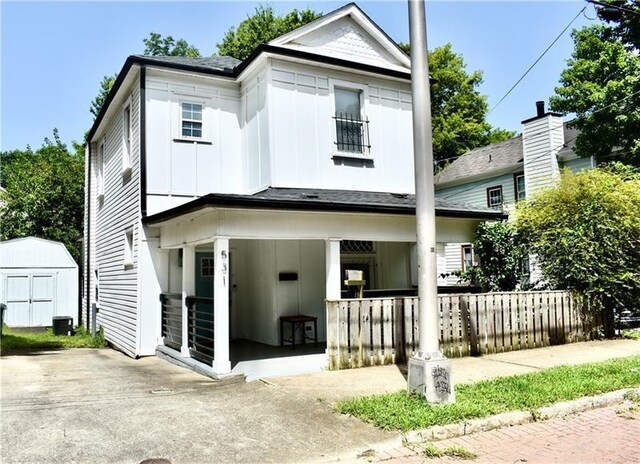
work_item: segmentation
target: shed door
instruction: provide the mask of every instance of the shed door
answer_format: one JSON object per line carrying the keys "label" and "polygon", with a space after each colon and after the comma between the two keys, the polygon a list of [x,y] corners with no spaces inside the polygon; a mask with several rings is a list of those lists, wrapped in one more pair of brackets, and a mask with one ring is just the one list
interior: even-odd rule
{"label": "shed door", "polygon": [[51,326],[54,314],[54,300],[55,288],[53,275],[32,275],[31,320],[31,326]]}
{"label": "shed door", "polygon": [[5,315],[5,322],[8,326],[15,327],[26,327],[30,326],[30,276],[28,275],[8,275],[6,278],[6,287],[7,309]]}
{"label": "shed door", "polygon": [[53,274],[26,274],[24,275],[7,275],[6,280],[7,310],[5,318],[7,326],[18,327],[50,326],[54,315],[55,280]]}

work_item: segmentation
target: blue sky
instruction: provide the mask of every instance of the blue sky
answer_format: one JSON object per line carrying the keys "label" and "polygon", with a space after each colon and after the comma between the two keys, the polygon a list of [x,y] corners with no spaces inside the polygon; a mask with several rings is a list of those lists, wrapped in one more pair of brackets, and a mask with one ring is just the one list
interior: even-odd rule
{"label": "blue sky", "polygon": [[[119,71],[128,55],[143,52],[142,40],[152,31],[185,39],[199,48],[202,54],[212,54],[227,29],[237,24],[253,12],[257,2],[20,2],[5,1],[0,2],[1,24],[1,129],[0,150],[23,148],[28,144],[35,148],[57,127],[64,141],[80,140],[93,121],[88,109],[103,76]],[[479,90],[488,97],[491,108],[585,4],[579,1],[499,2],[473,1],[427,1],[429,48],[451,42],[455,51],[463,54],[469,70],[483,69],[485,81]],[[535,114],[535,100],[548,100],[574,47],[568,31],[519,86],[488,118],[493,125],[519,131],[520,121]],[[364,1],[357,4],[395,40],[408,42],[407,1]],[[273,3],[279,12],[309,6],[317,11],[328,12],[341,6],[346,2],[278,2]],[[579,16],[573,27],[580,27],[591,22],[584,16]],[[593,7],[588,7],[587,16],[594,17]]]}

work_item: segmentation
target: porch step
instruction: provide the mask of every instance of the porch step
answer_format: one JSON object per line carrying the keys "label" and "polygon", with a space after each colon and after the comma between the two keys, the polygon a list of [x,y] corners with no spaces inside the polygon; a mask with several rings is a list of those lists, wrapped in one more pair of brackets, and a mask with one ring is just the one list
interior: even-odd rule
{"label": "porch step", "polygon": [[321,372],[327,368],[327,355],[323,353],[321,354],[314,354],[274,358],[240,361],[232,368],[232,374],[246,375],[246,381],[251,381],[266,378],[302,374]]}
{"label": "porch step", "polygon": [[245,375],[237,373],[225,374],[222,375],[215,373],[211,367],[194,359],[182,357],[178,351],[164,346],[158,346],[156,349],[156,356],[178,366],[192,370],[197,373],[213,379],[225,384],[231,384],[245,381]]}

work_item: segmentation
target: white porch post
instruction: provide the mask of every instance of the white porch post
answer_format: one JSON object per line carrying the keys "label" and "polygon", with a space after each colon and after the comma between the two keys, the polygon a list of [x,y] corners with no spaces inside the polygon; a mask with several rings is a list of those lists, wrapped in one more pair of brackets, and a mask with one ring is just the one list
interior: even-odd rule
{"label": "white porch post", "polygon": [[190,357],[188,344],[189,336],[188,329],[189,325],[188,320],[188,309],[186,303],[186,297],[190,295],[195,295],[195,273],[196,269],[195,256],[195,247],[191,246],[186,246],[182,248],[182,295],[181,299],[182,303],[182,339],[181,354],[185,357]]}
{"label": "white porch post", "polygon": [[326,243],[325,260],[326,258],[326,300],[335,300],[340,299],[341,295],[340,256],[340,240],[336,239],[328,239]]}
{"label": "white porch post", "polygon": [[231,373],[231,369],[229,351],[229,238],[216,238],[214,241],[214,348],[214,358],[213,367],[215,372],[219,374]]}

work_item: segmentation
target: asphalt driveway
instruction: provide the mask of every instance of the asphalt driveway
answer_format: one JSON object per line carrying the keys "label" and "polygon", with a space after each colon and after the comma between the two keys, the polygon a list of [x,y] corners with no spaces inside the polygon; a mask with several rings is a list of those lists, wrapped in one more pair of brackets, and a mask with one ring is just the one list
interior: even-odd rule
{"label": "asphalt driveway", "polygon": [[370,444],[392,438],[395,434],[381,431],[352,418],[335,414],[326,399],[313,397],[307,392],[262,382],[221,384],[157,358],[131,359],[113,350],[77,349],[0,358],[2,395],[1,404],[1,462],[102,462],[106,463],[137,462],[153,458],[163,458],[175,463],[199,462],[290,462],[325,460],[354,449],[367,449]]}

